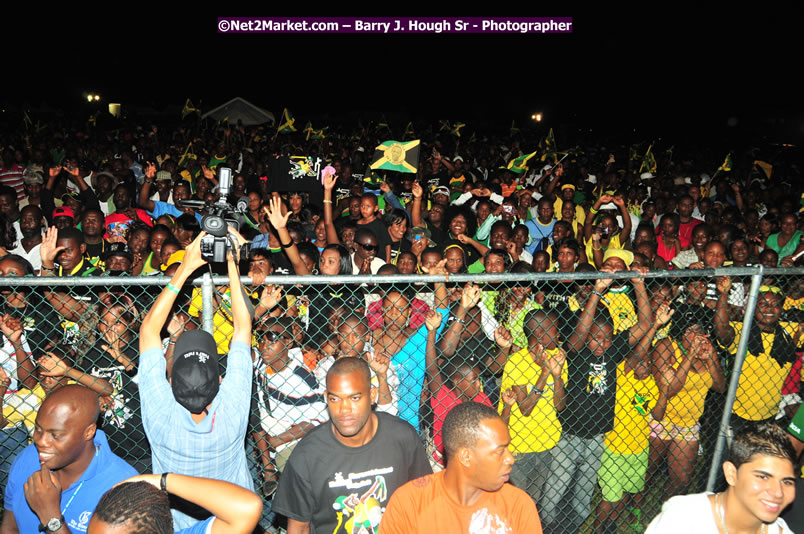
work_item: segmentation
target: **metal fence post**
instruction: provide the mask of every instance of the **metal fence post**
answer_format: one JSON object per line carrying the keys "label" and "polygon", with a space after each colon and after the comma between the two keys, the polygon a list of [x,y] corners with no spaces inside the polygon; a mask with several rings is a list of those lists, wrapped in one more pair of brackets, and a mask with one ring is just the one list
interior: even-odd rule
{"label": "metal fence post", "polygon": [[214,335],[214,323],[213,319],[214,313],[214,286],[211,274],[207,272],[203,274],[201,291],[202,301],[202,329],[209,333]]}
{"label": "metal fence post", "polygon": [[759,289],[762,282],[764,271],[764,266],[759,264],[757,273],[752,275],[751,285],[744,313],[743,322],[738,345],[721,420],[718,436],[707,481],[706,491],[713,492],[718,475],[721,468],[723,453],[725,447],[730,418],[742,369],[746,356],[747,344],[755,313]]}

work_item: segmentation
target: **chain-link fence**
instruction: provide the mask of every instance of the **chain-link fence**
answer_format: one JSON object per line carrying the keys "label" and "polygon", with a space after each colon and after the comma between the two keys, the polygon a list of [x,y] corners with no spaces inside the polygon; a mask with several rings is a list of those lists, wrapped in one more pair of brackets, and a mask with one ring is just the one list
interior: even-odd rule
{"label": "chain-link fence", "polygon": [[[670,495],[718,487],[721,458],[729,433],[761,421],[787,422],[798,405],[802,373],[800,324],[804,300],[804,269],[764,269],[760,267],[651,272],[634,278],[635,273],[574,273],[424,276],[272,277],[256,288],[243,278],[254,313],[252,404],[246,447],[255,485],[268,501],[297,440],[329,417],[324,394],[327,370],[341,356],[367,358],[377,390],[376,409],[399,416],[417,429],[435,470],[444,465],[441,426],[448,411],[461,401],[485,402],[497,408],[509,425],[515,462],[510,481],[533,496],[547,532],[641,532]],[[4,371],[1,488],[15,455],[30,442],[37,408],[50,390],[76,381],[99,393],[102,428],[113,451],[141,472],[151,472],[151,452],[140,411],[138,376],[140,323],[167,282],[167,278],[25,278],[2,286],[2,367]],[[161,333],[169,375],[175,340],[185,331],[201,328],[214,333],[224,376],[233,326],[228,278],[207,276],[182,289]]]}

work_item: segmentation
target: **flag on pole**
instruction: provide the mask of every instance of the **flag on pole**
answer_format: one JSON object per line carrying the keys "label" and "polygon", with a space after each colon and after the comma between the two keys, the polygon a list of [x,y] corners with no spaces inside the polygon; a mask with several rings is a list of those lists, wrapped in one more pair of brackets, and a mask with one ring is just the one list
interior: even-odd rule
{"label": "flag on pole", "polygon": [[282,121],[278,127],[276,132],[283,134],[288,134],[297,130],[294,125],[295,121],[288,109],[284,107],[282,117]]}
{"label": "flag on pole", "polygon": [[543,143],[544,151],[541,157],[541,161],[546,161],[550,160],[555,165],[558,161],[558,156],[556,150],[556,145],[552,127],[549,129],[548,135],[544,138]]}
{"label": "flag on pole", "polygon": [[656,160],[652,152],[652,143],[648,148],[643,158],[640,166],[639,173],[641,173],[644,171],[654,174],[657,172],[657,165]]}
{"label": "flag on pole", "polygon": [[538,151],[535,151],[529,154],[525,154],[509,161],[507,169],[512,171],[518,174],[520,174],[528,169],[528,161],[536,155]]}
{"label": "flag on pole", "polygon": [[370,167],[371,170],[381,169],[409,173],[417,173],[420,146],[420,140],[415,140],[407,142],[401,142],[390,140],[384,142],[377,146]]}
{"label": "flag on pole", "polygon": [[182,119],[186,118],[186,117],[192,113],[200,113],[199,109],[194,107],[189,98],[187,99],[182,110]]}

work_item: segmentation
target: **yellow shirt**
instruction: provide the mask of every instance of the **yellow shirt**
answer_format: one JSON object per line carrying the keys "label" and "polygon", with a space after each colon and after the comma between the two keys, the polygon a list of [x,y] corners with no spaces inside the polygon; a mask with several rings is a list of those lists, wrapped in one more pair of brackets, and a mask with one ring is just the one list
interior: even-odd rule
{"label": "yellow shirt", "polygon": [[16,426],[21,424],[25,426],[30,430],[33,430],[36,416],[39,408],[46,395],[42,385],[38,384],[34,389],[21,388],[15,392],[7,392],[3,399],[3,416],[7,422],[7,427]]}
{"label": "yellow shirt", "polygon": [[[762,354],[756,355],[747,353],[740,377],[733,409],[733,413],[744,419],[753,421],[768,419],[777,413],[781,397],[781,391],[784,381],[791,369],[793,363],[788,363],[781,367],[769,354],[774,342],[775,333],[761,333],[763,349]],[[732,354],[736,354],[738,344],[742,329],[742,322],[730,322],[735,333],[734,340],[727,349]],[[799,323],[779,322],[780,325],[788,334],[795,341]],[[801,347],[801,340],[798,340],[798,347]]]}
{"label": "yellow shirt", "polygon": [[[222,295],[217,292],[217,301],[219,304],[213,317],[213,325],[214,331],[213,336],[217,345],[218,354],[228,354],[229,350],[229,345],[234,331],[231,308],[231,295],[227,287],[226,292]],[[200,288],[195,288],[193,291],[189,308],[188,313],[194,317],[200,317],[202,308],[202,298]],[[252,338],[252,346],[255,342]]]}
{"label": "yellow shirt", "polygon": [[[575,207],[575,216],[573,222],[581,225],[581,226],[585,223],[585,219],[586,215],[585,210],[581,206],[577,205]],[[562,216],[561,217],[563,203],[563,199],[559,195],[556,199],[554,203],[554,213],[556,219],[561,220]],[[573,231],[577,232],[577,225],[573,223]]]}
{"label": "yellow shirt", "polygon": [[[627,293],[615,291],[610,291],[604,295],[605,300],[601,299],[601,303],[607,308],[612,318],[614,329],[614,335],[630,328],[638,323],[638,319],[634,305]],[[568,305],[571,311],[577,312],[583,309],[574,294],[568,300]]]}
{"label": "yellow shirt", "polygon": [[[665,413],[664,421],[683,427],[692,427],[697,424],[704,410],[704,402],[709,389],[714,382],[708,370],[700,374],[691,369],[687,376],[683,387],[668,403]],[[681,363],[683,358],[682,353],[677,343],[671,340],[675,356],[674,371]]]}
{"label": "yellow shirt", "polygon": [[[590,265],[595,266],[594,259],[593,248],[593,241],[590,237],[590,239],[586,241],[585,249],[586,251],[587,260]],[[619,233],[611,237],[608,247],[604,248],[603,251],[605,254],[605,250],[609,248],[620,249],[624,248],[619,238]]]}
{"label": "yellow shirt", "polygon": [[[556,445],[560,439],[562,427],[558,419],[554,404],[554,377],[549,376],[543,392],[529,416],[524,416],[519,409],[518,402],[512,406],[509,424],[511,439],[510,450],[514,453],[542,452],[550,449]],[[516,385],[525,386],[529,395],[542,372],[542,367],[534,362],[527,348],[510,355],[504,369],[501,391],[505,391]],[[566,385],[567,377],[567,365],[565,361],[561,379]],[[558,353],[558,348],[546,353],[551,357]],[[500,401],[498,412],[502,412],[504,402]]]}
{"label": "yellow shirt", "polygon": [[658,401],[659,391],[654,378],[650,375],[646,378],[641,380],[636,377],[633,370],[625,372],[625,359],[617,367],[615,404],[613,429],[605,434],[604,441],[609,450],[617,454],[637,454],[646,450],[649,444],[649,413]]}

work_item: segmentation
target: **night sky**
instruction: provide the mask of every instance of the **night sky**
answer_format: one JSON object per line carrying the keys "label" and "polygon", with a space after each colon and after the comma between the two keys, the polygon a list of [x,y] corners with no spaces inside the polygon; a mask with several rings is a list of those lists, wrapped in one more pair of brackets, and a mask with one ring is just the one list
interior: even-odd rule
{"label": "night sky", "polygon": [[[689,12],[664,13],[653,6],[642,15],[635,10],[586,14],[571,8],[534,4],[530,16],[573,16],[573,35],[483,36],[362,36],[330,35],[322,37],[217,35],[216,16],[276,15],[267,4],[264,10],[221,8],[221,12],[192,16],[122,8],[51,13],[33,25],[21,23],[2,37],[16,83],[5,80],[0,98],[5,106],[46,104],[66,109],[85,104],[81,96],[87,91],[99,92],[105,100],[162,111],[168,106],[181,106],[187,97],[205,111],[237,95],[278,114],[287,106],[300,118],[385,112],[391,117],[439,119],[486,124],[525,124],[533,111],[544,111],[546,121],[614,131],[666,132],[677,136],[711,131],[713,136],[736,129],[768,132],[791,143],[801,137],[804,120],[799,87],[793,73],[800,68],[800,42],[795,17],[785,13],[699,15]],[[462,8],[434,14],[428,9],[405,9],[405,15],[477,15]],[[49,49],[31,44],[45,39]],[[311,14],[308,7],[295,15]]]}

